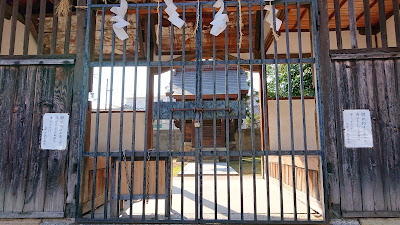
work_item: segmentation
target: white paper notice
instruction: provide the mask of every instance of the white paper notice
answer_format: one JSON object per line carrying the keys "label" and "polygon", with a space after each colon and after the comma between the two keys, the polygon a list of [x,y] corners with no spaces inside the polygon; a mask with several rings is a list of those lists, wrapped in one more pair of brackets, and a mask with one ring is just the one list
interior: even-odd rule
{"label": "white paper notice", "polygon": [[46,113],[43,118],[43,122],[41,142],[41,149],[46,150],[67,150],[67,139],[69,123],[69,113]]}
{"label": "white paper notice", "polygon": [[373,148],[373,142],[372,131],[370,111],[368,110],[361,109],[357,110],[343,110],[343,122],[345,145],[346,148]]}

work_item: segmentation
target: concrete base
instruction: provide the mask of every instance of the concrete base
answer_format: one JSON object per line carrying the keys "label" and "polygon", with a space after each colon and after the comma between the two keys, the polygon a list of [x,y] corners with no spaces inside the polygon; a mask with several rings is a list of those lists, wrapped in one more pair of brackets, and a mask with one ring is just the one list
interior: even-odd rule
{"label": "concrete base", "polygon": [[[205,175],[214,175],[214,164],[212,163],[203,163],[202,166],[203,166],[203,170],[202,174]],[[195,176],[195,163],[188,163],[184,168],[184,176]],[[226,176],[227,174],[227,164],[225,163],[217,163],[216,166],[216,171],[217,175],[222,175]],[[233,176],[238,176],[238,173],[231,167],[230,166],[229,171],[230,175]],[[181,172],[180,173],[179,171],[178,176],[181,176]]]}

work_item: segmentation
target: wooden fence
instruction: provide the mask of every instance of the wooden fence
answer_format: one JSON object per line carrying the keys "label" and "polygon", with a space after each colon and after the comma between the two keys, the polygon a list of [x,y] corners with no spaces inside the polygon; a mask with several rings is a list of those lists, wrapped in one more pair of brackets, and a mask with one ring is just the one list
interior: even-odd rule
{"label": "wooden fence", "polygon": [[[397,130],[400,126],[399,81],[400,75],[398,54],[373,52],[367,53],[339,53],[331,52],[331,73],[329,77],[330,87],[329,91],[331,94],[329,99],[325,99],[330,111],[324,111],[325,118],[337,118],[329,121],[329,131],[326,135],[326,144],[327,154],[330,203],[340,207],[343,216],[358,217],[399,216],[400,204],[400,134]],[[344,147],[342,111],[345,109],[369,109],[371,113],[374,143],[374,149],[349,149]]]}
{"label": "wooden fence", "polygon": [[71,113],[72,107],[73,65],[54,66],[0,66],[0,120],[2,124],[0,128],[0,218],[49,217],[63,217],[66,204],[67,182],[67,163],[69,151],[46,151],[40,149],[40,140],[42,125],[42,118],[45,113]]}

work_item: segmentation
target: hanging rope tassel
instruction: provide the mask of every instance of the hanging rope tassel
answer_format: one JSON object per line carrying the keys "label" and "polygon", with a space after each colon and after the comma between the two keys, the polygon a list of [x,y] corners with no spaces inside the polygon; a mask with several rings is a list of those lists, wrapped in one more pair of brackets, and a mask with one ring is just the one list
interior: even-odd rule
{"label": "hanging rope tassel", "polygon": [[56,7],[56,13],[59,19],[59,22],[61,26],[65,26],[65,25],[67,21],[68,16],[71,11],[71,7],[70,0],[61,0]]}
{"label": "hanging rope tassel", "polygon": [[196,32],[199,26],[199,16],[200,18],[199,12],[199,8],[200,2],[201,1],[197,0],[197,4],[196,19],[195,32]]}
{"label": "hanging rope tassel", "polygon": [[242,29],[243,27],[242,14],[241,7],[242,9],[241,4],[241,0],[238,0],[239,10],[239,30],[240,28],[239,33],[240,35],[239,40],[239,48],[241,48],[243,35]]}
{"label": "hanging rope tassel", "polygon": [[273,16],[272,10],[273,12],[273,10],[271,6],[271,2],[269,2],[269,5],[267,5],[263,8],[269,12],[269,14],[265,17],[265,21],[266,21],[270,24],[270,28],[272,29],[274,39],[277,40],[279,39],[279,35],[275,32],[278,31],[279,31],[282,24],[282,21],[280,19],[276,18],[276,14],[278,13],[278,10],[275,10],[275,23],[276,25],[274,29]]}

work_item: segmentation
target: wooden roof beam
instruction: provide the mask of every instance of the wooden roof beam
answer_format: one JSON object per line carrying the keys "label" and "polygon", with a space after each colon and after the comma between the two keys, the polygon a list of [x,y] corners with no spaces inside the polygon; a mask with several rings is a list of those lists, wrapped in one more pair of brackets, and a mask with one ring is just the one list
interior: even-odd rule
{"label": "wooden roof beam", "polygon": [[[300,21],[303,19],[307,12],[307,9],[303,9],[305,10],[301,13],[300,17]],[[299,20],[298,22],[297,20],[295,24],[292,29],[292,30],[296,30],[298,25]]]}

